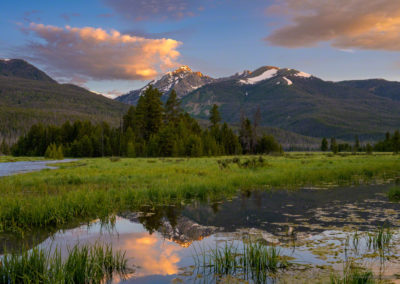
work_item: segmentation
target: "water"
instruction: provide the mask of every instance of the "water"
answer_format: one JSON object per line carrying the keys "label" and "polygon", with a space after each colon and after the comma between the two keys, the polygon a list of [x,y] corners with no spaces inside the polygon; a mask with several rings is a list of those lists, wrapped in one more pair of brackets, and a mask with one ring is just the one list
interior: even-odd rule
{"label": "water", "polygon": [[5,176],[7,176],[15,174],[24,173],[43,170],[44,169],[55,169],[58,167],[54,166],[49,166],[49,164],[54,164],[71,162],[77,160],[71,159],[67,159],[63,160],[41,161],[28,161],[14,162],[10,162],[0,163],[0,177]]}
{"label": "water", "polygon": [[[400,270],[400,237],[399,232],[400,218],[399,204],[388,202],[385,194],[390,186],[364,186],[351,188],[340,188],[325,190],[306,189],[294,192],[284,190],[241,194],[232,200],[228,200],[207,204],[195,201],[190,205],[158,207],[143,206],[139,212],[126,212],[117,217],[114,224],[102,224],[98,219],[89,224],[56,232],[36,233],[30,244],[48,248],[60,247],[65,253],[68,247],[78,244],[101,242],[112,243],[114,248],[125,251],[130,265],[135,268],[135,272],[128,276],[127,283],[206,283],[215,282],[215,275],[200,267],[195,267],[194,256],[200,252],[231,241],[240,247],[243,239],[261,242],[279,247],[282,254],[289,256],[296,265],[288,270],[277,274],[276,277],[292,283],[311,282],[317,278],[328,278],[332,269],[341,270],[345,259],[351,257],[357,262],[372,269],[384,279],[395,279],[395,273]],[[384,263],[381,255],[368,246],[368,238],[365,232],[371,232],[381,225],[391,226],[393,234],[392,249],[385,250]],[[360,236],[356,245],[353,237],[356,230]],[[8,244],[21,245],[18,241],[10,239]],[[116,278],[113,282],[117,283],[121,280]],[[236,277],[244,278],[243,274]]]}

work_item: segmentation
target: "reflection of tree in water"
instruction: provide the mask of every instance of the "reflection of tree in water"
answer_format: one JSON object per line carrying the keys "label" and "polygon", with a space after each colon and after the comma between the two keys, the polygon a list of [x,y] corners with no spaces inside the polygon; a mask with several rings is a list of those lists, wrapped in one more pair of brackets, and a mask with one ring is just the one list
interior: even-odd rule
{"label": "reflection of tree in water", "polygon": [[176,227],[178,217],[180,216],[183,209],[182,205],[178,204],[174,204],[167,206],[143,206],[139,209],[141,213],[138,218],[139,221],[146,229],[151,234],[161,228],[165,220],[167,220],[173,228]]}

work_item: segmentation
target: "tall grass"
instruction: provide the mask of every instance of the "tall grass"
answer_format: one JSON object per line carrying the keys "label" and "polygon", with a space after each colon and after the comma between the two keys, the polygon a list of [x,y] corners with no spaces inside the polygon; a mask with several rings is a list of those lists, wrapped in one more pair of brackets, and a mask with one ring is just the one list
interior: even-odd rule
{"label": "tall grass", "polygon": [[197,267],[205,272],[210,272],[214,275],[234,275],[258,282],[264,283],[271,274],[275,273],[279,270],[287,268],[290,264],[286,257],[281,255],[279,249],[273,246],[268,246],[258,243],[243,243],[243,247],[240,247],[231,243],[225,243],[224,246],[213,249],[196,252],[195,259],[195,263]]}
{"label": "tall grass", "polygon": [[216,200],[226,197],[232,197],[239,190],[278,188],[290,188],[294,189],[306,186],[318,186],[351,185],[378,181],[382,182],[398,176],[400,171],[400,160],[394,155],[360,155],[343,157],[339,156],[329,157],[321,154],[309,155],[299,153],[278,157],[264,156],[266,167],[244,168],[234,164],[227,168],[220,169],[216,158],[168,159],[122,159],[113,163],[108,159],[89,159],[60,165],[60,169],[44,171],[2,178],[0,184],[0,231],[23,231],[33,227],[60,227],[72,222],[100,218],[126,210],[136,209],[143,204],[181,204],[195,199],[204,200]]}
{"label": "tall grass", "polygon": [[11,283],[101,283],[111,279],[115,273],[123,278],[132,271],[127,267],[127,260],[124,253],[119,252],[114,252],[110,245],[104,245],[96,244],[91,246],[87,245],[81,246],[75,246],[69,249],[67,258],[63,259],[61,255],[61,251],[57,249],[53,251],[36,247],[29,251],[26,251],[20,254],[16,253],[6,254],[0,259],[0,283],[8,284]]}
{"label": "tall grass", "polygon": [[352,262],[348,261],[350,262],[346,262],[343,270],[342,275],[334,274],[331,275],[330,279],[330,283],[333,284],[372,284],[376,283],[374,276],[371,270],[358,266]]}

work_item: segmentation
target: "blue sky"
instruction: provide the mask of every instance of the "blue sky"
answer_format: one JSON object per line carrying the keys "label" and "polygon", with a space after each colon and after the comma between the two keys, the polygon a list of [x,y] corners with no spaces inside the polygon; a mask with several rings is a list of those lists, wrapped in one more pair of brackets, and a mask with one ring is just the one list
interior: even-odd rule
{"label": "blue sky", "polygon": [[[0,5],[0,58],[24,58],[63,82],[72,82],[102,93],[117,94],[141,87],[153,78],[180,65],[189,65],[193,70],[202,72],[213,77],[227,76],[246,69],[252,70],[264,65],[271,65],[298,69],[327,80],[338,80],[372,78],[384,78],[390,80],[399,80],[400,56],[400,37],[399,33],[400,5],[398,1],[380,0],[368,1],[368,6],[361,0],[348,0],[326,1],[323,7],[318,0],[250,0],[205,0],[201,1],[187,0],[143,0],[27,1],[15,1],[3,0]],[[129,36],[128,44],[123,35]],[[112,36],[112,30],[119,33]]]}

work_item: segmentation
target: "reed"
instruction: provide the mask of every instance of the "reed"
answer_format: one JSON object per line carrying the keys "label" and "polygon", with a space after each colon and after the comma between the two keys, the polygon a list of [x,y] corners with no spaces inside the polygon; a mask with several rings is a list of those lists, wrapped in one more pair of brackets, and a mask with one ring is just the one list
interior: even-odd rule
{"label": "reed", "polygon": [[63,259],[60,250],[56,249],[53,251],[36,247],[29,251],[25,251],[21,253],[15,253],[5,254],[0,260],[0,283],[4,284],[15,283],[98,283],[102,283],[112,279],[114,274],[118,274],[119,277],[123,278],[129,273],[134,271],[128,268],[126,256],[119,251],[115,252],[110,245],[104,244],[76,246],[68,249],[67,257]]}

